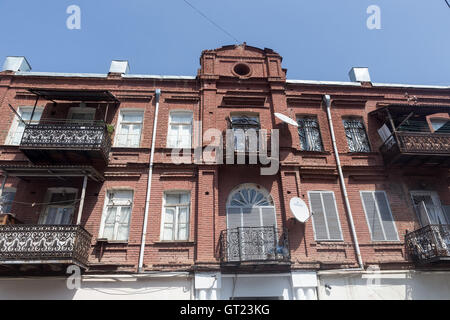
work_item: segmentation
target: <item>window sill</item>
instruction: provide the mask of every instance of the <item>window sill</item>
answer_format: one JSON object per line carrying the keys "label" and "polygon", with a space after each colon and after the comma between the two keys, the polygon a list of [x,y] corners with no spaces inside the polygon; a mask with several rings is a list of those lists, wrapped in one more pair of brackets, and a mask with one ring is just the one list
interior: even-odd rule
{"label": "window sill", "polygon": [[126,245],[128,244],[128,240],[110,240],[102,238],[97,238],[96,242],[97,244],[101,243],[112,244],[122,244]]}
{"label": "window sill", "polygon": [[183,246],[190,246],[195,244],[195,242],[194,241],[184,240],[172,240],[174,241],[166,240],[162,240],[160,241],[156,241],[152,243],[155,245],[171,245],[176,246],[178,245]]}

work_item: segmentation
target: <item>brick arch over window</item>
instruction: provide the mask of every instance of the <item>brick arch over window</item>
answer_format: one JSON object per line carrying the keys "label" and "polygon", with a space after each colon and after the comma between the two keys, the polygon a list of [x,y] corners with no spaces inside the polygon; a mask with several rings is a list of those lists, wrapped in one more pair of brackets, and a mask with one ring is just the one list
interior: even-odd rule
{"label": "brick arch over window", "polygon": [[239,227],[249,227],[276,226],[276,213],[273,199],[268,191],[262,187],[256,184],[246,183],[238,186],[231,191],[227,201],[227,228],[231,229]]}

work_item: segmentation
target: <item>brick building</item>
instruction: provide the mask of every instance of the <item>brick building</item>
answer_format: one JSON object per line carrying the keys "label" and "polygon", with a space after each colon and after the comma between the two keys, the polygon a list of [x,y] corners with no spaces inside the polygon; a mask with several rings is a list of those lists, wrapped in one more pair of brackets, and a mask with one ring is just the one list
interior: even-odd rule
{"label": "brick building", "polygon": [[[450,198],[448,188],[450,87],[372,83],[367,68],[352,68],[349,82],[287,80],[281,56],[272,50],[252,47],[245,44],[203,51],[197,76],[163,76],[130,74],[127,61],[112,61],[109,74],[76,74],[33,72],[25,57],[8,57],[0,74],[0,156],[2,208],[0,234],[0,298],[48,298],[79,299],[106,298],[189,299],[269,298],[296,299],[375,298],[398,299],[446,298],[450,296],[449,248]],[[251,163],[252,156],[264,153],[261,145],[251,151],[252,132],[268,131],[269,163],[260,157]],[[290,200],[297,197],[305,201],[313,217],[299,222],[290,210]],[[71,290],[66,287],[67,266],[77,265],[82,273],[81,287]],[[295,120],[298,126],[287,124],[273,114],[280,113]],[[234,143],[231,150],[217,141],[227,141],[227,128]],[[184,156],[181,164],[173,159],[178,147]],[[276,174],[263,174],[263,170],[275,164]],[[194,157],[199,150],[204,159]]]}

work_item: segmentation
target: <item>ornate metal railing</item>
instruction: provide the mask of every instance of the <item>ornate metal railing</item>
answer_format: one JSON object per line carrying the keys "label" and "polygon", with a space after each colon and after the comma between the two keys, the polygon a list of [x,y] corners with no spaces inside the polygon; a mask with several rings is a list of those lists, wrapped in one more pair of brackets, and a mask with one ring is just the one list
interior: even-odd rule
{"label": "ornate metal railing", "polygon": [[75,263],[85,267],[87,265],[91,240],[92,236],[82,227],[78,225],[5,225],[0,227],[0,264],[16,263]]}
{"label": "ornate metal railing", "polygon": [[32,124],[26,125],[20,145],[20,149],[37,149],[86,150],[100,150],[103,154],[105,159],[108,159],[109,152],[111,147],[111,138],[107,131],[105,124],[92,122],[78,123],[65,122],[57,123],[49,122],[51,123],[42,123],[36,124]]}
{"label": "ornate metal railing", "polygon": [[396,131],[380,148],[380,152],[383,153],[385,160],[389,162],[392,159],[399,153],[420,154],[436,154],[440,155],[445,154],[450,154],[450,134],[422,132],[418,132]]}
{"label": "ornate metal railing", "polygon": [[287,231],[281,232],[274,226],[266,226],[262,227],[240,227],[232,229],[222,230],[219,241],[219,254],[221,262],[256,262],[273,261],[286,262],[290,261],[290,255]]}
{"label": "ornate metal railing", "polygon": [[427,225],[427,226],[406,234],[405,238],[406,248],[409,256],[413,261],[420,262],[430,262],[443,259],[450,259],[450,225]]}
{"label": "ornate metal railing", "polygon": [[450,134],[434,133],[412,132],[407,132],[401,131],[396,133],[397,139],[401,152],[414,153],[419,153],[446,154],[450,154]]}

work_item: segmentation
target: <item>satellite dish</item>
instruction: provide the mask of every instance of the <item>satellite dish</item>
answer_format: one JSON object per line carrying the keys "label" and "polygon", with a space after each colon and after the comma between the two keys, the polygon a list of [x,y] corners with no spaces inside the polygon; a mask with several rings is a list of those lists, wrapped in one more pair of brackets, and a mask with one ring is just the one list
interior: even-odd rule
{"label": "satellite dish", "polygon": [[280,113],[274,113],[274,114],[276,117],[284,122],[292,125],[298,127],[298,126],[297,122],[285,115]]}
{"label": "satellite dish", "polygon": [[291,211],[296,219],[302,223],[304,223],[309,219],[310,215],[309,210],[306,204],[302,199],[297,197],[293,197],[290,201],[290,207]]}

